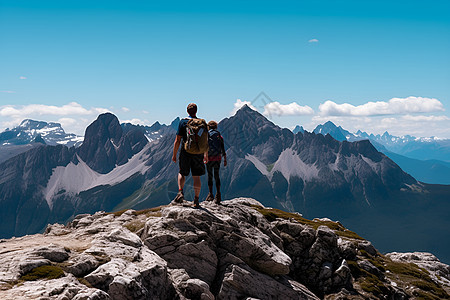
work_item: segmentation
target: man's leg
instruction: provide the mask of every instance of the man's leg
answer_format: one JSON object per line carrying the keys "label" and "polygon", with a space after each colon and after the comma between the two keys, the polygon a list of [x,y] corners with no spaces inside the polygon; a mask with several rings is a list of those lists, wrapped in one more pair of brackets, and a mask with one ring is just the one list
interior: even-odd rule
{"label": "man's leg", "polygon": [[199,208],[199,196],[201,189],[201,183],[200,176],[193,176],[194,186],[195,197],[194,198],[194,206],[195,208]]}
{"label": "man's leg", "polygon": [[220,187],[221,183],[220,181],[219,172],[220,168],[219,167],[215,167],[214,170],[214,175],[216,186],[216,193],[220,194]]}
{"label": "man's leg", "polygon": [[209,193],[206,199],[206,201],[210,201],[214,200],[213,191],[213,172],[212,163],[210,162],[207,163],[208,182]]}
{"label": "man's leg", "polygon": [[195,198],[199,199],[198,198],[201,190],[201,183],[200,176],[193,176],[194,186]]}
{"label": "man's leg", "polygon": [[184,189],[185,181],[185,176],[181,175],[183,174],[178,173],[178,184],[179,190],[183,191],[182,190]]}

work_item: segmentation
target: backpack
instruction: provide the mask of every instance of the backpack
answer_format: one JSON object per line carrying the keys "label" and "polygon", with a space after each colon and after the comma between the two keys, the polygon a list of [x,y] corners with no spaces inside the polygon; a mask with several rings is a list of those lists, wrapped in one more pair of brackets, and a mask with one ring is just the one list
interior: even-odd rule
{"label": "backpack", "polygon": [[222,138],[220,134],[217,130],[212,129],[210,130],[209,131],[209,140],[208,138],[209,146],[209,156],[218,156],[222,154]]}
{"label": "backpack", "polygon": [[207,124],[205,120],[203,119],[191,118],[188,122],[186,126],[187,139],[184,144],[184,148],[188,153],[193,154],[202,154],[208,151],[208,135]]}

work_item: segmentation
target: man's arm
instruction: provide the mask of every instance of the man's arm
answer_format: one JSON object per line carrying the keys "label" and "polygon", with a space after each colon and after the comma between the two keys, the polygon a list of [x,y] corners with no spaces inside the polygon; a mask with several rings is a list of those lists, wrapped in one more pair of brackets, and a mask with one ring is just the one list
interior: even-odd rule
{"label": "man's arm", "polygon": [[177,134],[174,142],[174,144],[172,160],[174,162],[176,162],[176,156],[181,142],[182,136],[178,135]]}

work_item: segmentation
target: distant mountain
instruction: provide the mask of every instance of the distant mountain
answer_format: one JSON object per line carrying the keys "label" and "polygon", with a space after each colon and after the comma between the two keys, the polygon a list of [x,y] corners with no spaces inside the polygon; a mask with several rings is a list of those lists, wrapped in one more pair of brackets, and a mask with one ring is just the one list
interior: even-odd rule
{"label": "distant mountain", "polygon": [[[450,184],[450,162],[435,159],[431,159],[433,157],[442,157],[449,161],[450,153],[450,140],[445,140],[433,138],[418,138],[410,136],[399,137],[393,136],[386,132],[382,135],[374,135],[359,131],[353,134],[329,121],[324,124],[317,126],[314,132],[319,133],[324,135],[329,134],[334,138],[338,140],[357,141],[367,139],[373,144],[378,151],[382,152],[390,158],[396,163],[405,171],[420,181],[428,183],[439,184]],[[421,159],[411,157],[423,157]],[[430,154],[430,158],[426,156]],[[446,145],[448,142],[448,149]]]}
{"label": "distant mountain", "polygon": [[[300,212],[307,217],[326,217],[340,221],[348,227],[373,240],[384,251],[428,250],[434,253],[444,261],[450,261],[447,249],[450,243],[445,237],[450,235],[450,222],[448,218],[450,187],[424,184],[417,181],[386,156],[376,150],[369,141],[339,142],[330,136],[306,132],[294,134],[289,130],[278,127],[256,111],[244,105],[235,115],[220,122],[218,128],[225,140],[229,165],[221,168],[222,194],[223,199],[250,196],[267,206]],[[78,148],[43,145],[0,163],[0,238],[37,232],[50,222],[65,222],[80,213],[92,213],[99,210],[112,211],[130,208],[141,209],[169,203],[177,193],[177,182],[178,164],[171,161],[175,133],[174,128],[151,142],[142,127],[126,125],[120,126],[116,117],[110,114],[103,114],[87,128],[83,145]],[[192,178],[188,177],[185,190],[186,199],[193,200]],[[202,200],[206,197],[206,176],[202,176]],[[152,132],[161,131],[164,126],[155,124]],[[417,238],[408,240],[412,230]]]}
{"label": "distant mountain", "polygon": [[304,133],[305,131],[303,127],[298,125],[294,128],[293,133],[296,134],[299,132]]}
{"label": "distant mountain", "polygon": [[450,162],[450,139],[442,139],[434,137],[426,138],[422,137],[420,138],[408,135],[400,137],[391,135],[387,132],[381,135],[374,135],[359,131],[349,140],[359,140],[365,138],[384,146],[388,151],[412,158],[422,160],[438,160]]}
{"label": "distant mountain", "polygon": [[441,184],[450,184],[450,163],[442,161],[436,160],[419,160],[406,157],[392,152],[386,151],[381,151],[386,155],[394,161],[406,172],[410,174],[414,177],[420,181],[428,183]]}
{"label": "distant mountain", "polygon": [[180,121],[180,117],[178,117],[172,121],[170,125],[161,124],[157,120],[152,126],[135,125],[130,123],[122,123],[121,125],[125,133],[126,131],[138,129],[142,131],[147,138],[149,142],[157,140],[167,134],[172,133],[178,129],[178,125]]}
{"label": "distant mountain", "polygon": [[42,230],[47,223],[65,221],[78,212],[105,210],[112,210],[118,202],[130,195],[142,182],[141,172],[146,168],[142,155],[137,155],[147,146],[148,142],[143,133],[137,130],[131,130],[124,133],[117,118],[110,113],[100,115],[87,129],[83,145],[78,148],[68,148],[62,145],[55,146],[43,145],[17,155],[0,164],[0,221],[0,237],[18,236]]}
{"label": "distant mountain", "polygon": [[334,138],[339,141],[347,141],[352,134],[341,127],[337,127],[335,124],[330,121],[329,121],[322,125],[319,125],[315,128],[313,132],[317,134],[322,134],[324,135],[329,134]]}
{"label": "distant mountain", "polygon": [[23,145],[35,142],[44,142],[48,145],[64,145],[68,147],[76,146],[77,147],[81,145],[83,138],[74,134],[66,133],[59,123],[39,121],[28,119],[22,121],[20,125],[12,129],[8,129],[1,133],[0,134],[0,145]]}

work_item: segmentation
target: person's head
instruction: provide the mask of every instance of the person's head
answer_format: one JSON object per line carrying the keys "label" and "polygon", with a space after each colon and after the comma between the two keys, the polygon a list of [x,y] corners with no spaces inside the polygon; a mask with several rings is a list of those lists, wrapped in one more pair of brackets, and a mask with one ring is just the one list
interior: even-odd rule
{"label": "person's head", "polygon": [[197,105],[195,103],[191,103],[189,104],[188,104],[187,108],[187,112],[191,117],[195,117],[197,112]]}
{"label": "person's head", "polygon": [[208,130],[215,129],[217,129],[218,124],[216,123],[218,122],[211,120],[213,121],[209,121],[207,125],[208,125]]}

